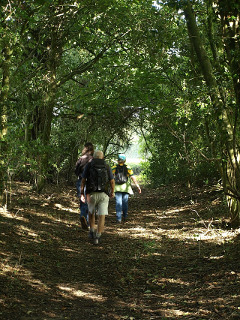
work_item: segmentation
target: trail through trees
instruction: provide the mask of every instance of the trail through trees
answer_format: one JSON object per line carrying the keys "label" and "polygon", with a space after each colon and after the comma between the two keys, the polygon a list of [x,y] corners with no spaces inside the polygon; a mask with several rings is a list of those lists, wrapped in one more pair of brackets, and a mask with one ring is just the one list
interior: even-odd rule
{"label": "trail through trees", "polygon": [[114,200],[111,201],[109,215],[106,220],[106,228],[101,245],[95,246],[89,242],[86,232],[81,230],[78,220],[78,205],[76,201],[74,188],[50,189],[40,196],[30,190],[28,185],[18,183],[14,186],[11,200],[12,208],[7,212],[1,212],[1,283],[0,318],[8,320],[79,319],[135,320],[166,319],[240,319],[239,306],[240,282],[239,259],[239,230],[234,231],[228,228],[226,208],[222,204],[221,193],[214,188],[195,189],[191,191],[175,186],[153,190],[144,189],[141,195],[136,195],[130,199],[129,218],[127,223],[120,225],[115,224]]}

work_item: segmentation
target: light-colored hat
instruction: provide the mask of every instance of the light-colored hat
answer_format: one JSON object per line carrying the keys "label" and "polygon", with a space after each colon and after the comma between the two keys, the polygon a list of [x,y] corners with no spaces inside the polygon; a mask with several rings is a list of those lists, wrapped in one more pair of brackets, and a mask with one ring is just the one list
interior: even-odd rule
{"label": "light-colored hat", "polygon": [[126,157],[125,154],[119,154],[118,157],[118,161],[126,161]]}

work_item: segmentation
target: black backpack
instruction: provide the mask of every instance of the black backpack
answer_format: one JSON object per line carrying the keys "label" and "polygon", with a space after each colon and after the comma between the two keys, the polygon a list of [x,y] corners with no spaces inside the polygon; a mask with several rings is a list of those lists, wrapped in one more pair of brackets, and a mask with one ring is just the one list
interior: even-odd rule
{"label": "black backpack", "polygon": [[80,176],[80,174],[81,174],[83,170],[82,167],[81,162],[79,162],[76,166],[74,171],[76,176]]}
{"label": "black backpack", "polygon": [[76,175],[76,176],[81,177],[82,174],[86,165],[90,160],[91,162],[92,156],[90,154],[86,154],[82,156],[81,156],[77,162],[75,169],[75,171],[74,171]]}
{"label": "black backpack", "polygon": [[109,181],[108,168],[104,160],[105,159],[94,159],[90,162],[89,175],[87,179],[86,189],[87,193],[94,192],[104,192],[108,194]]}
{"label": "black backpack", "polygon": [[125,164],[121,166],[119,165],[117,165],[115,173],[115,183],[119,185],[126,183],[128,180],[128,170],[126,165]]}

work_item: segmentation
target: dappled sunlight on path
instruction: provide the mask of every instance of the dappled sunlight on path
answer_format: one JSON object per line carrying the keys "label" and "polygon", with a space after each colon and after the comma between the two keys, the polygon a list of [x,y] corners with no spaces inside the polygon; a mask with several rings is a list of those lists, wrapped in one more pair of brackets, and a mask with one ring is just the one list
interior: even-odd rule
{"label": "dappled sunlight on path", "polygon": [[27,185],[18,184],[13,196],[11,208],[6,212],[1,212],[1,282],[0,319],[68,319],[72,320],[87,319],[127,320],[170,319],[229,319],[239,313],[240,281],[239,260],[238,255],[231,255],[233,245],[239,249],[239,230],[222,228],[220,223],[224,218],[225,208],[213,201],[220,195],[209,191],[189,195],[188,190],[182,191],[161,189],[148,191],[147,189],[131,198],[129,202],[129,219],[125,224],[115,225],[114,199],[110,201],[109,215],[106,219],[106,226],[100,246],[94,246],[88,239],[88,233],[80,229],[78,208],[74,188],[64,188],[57,193],[55,188],[40,196],[30,191]]}

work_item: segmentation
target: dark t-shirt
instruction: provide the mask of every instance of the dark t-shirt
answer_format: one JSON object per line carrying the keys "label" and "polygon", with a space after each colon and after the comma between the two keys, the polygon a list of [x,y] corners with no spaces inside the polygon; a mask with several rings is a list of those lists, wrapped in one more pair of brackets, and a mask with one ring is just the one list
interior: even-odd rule
{"label": "dark t-shirt", "polygon": [[[82,174],[82,177],[86,179],[89,177],[90,163],[86,163],[88,164],[86,165]],[[109,165],[106,164],[106,165],[108,172],[109,181],[113,179],[114,179],[112,171]]]}
{"label": "dark t-shirt", "polygon": [[[102,165],[103,163],[105,164],[108,178],[108,181],[110,181],[114,179],[110,166],[105,163],[104,160],[98,159],[92,159],[93,162],[89,162],[85,167],[84,171],[82,175],[82,178],[86,179],[86,193],[88,194],[96,190],[95,192],[104,192],[109,195],[109,184],[104,184],[104,182],[96,187],[96,182],[98,185],[98,180],[97,178],[97,182],[92,179],[93,177],[91,179],[91,166],[94,161],[95,164],[95,162]],[[102,180],[105,181],[106,183],[106,180]]]}
{"label": "dark t-shirt", "polygon": [[80,178],[82,177],[82,174],[86,165],[93,159],[93,156],[91,154],[87,153],[85,154],[79,158],[77,162],[76,161],[76,166],[75,171],[76,175]]}

